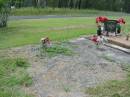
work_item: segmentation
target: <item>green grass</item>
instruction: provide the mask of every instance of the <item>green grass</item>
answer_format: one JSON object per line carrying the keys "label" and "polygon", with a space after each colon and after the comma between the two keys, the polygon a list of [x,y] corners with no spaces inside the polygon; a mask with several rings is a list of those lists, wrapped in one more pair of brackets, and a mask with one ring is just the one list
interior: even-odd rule
{"label": "green grass", "polygon": [[[21,89],[21,87],[25,86],[26,87],[31,85],[32,83],[32,79],[28,74],[26,71],[26,68],[30,65],[25,61],[27,60],[23,59],[19,58],[20,59],[0,59],[0,69],[1,67],[0,72],[0,97],[32,97],[24,93]],[[19,65],[20,64],[22,65]]]}
{"label": "green grass", "polygon": [[74,53],[71,49],[70,47],[65,47],[64,45],[60,44],[55,44],[54,46],[54,44],[50,47],[45,47],[41,48],[41,53],[42,57],[44,55],[46,55],[50,57],[56,56],[60,54],[67,56],[70,56],[74,54]]}
{"label": "green grass", "polygon": [[94,88],[88,88],[86,89],[86,93],[92,95],[92,97],[130,97],[130,65],[127,66],[126,67],[125,65],[124,70],[126,70],[128,74],[127,77],[127,79],[125,80],[120,81],[118,80],[109,81],[102,85],[100,85]]}
{"label": "green grass", "polygon": [[54,8],[56,9],[50,8],[38,8],[28,7],[26,8],[14,9],[11,11],[11,15],[21,16],[30,15],[59,15],[74,16],[95,16],[99,15],[112,16],[120,16],[129,15],[127,14],[118,12],[104,11],[95,10],[89,9],[79,9],[81,10],[77,9],[62,8]]}
{"label": "green grass", "polygon": [[72,92],[71,91],[71,87],[67,85],[64,85],[63,88],[66,93]]}
{"label": "green grass", "polygon": [[116,62],[112,57],[104,54],[102,57],[101,55],[101,57],[110,62]]}
{"label": "green grass", "polygon": [[96,29],[94,18],[74,18],[66,19],[61,18],[57,19],[46,19],[30,20],[26,20],[10,21],[7,28],[4,28],[0,29],[0,49],[13,47],[25,45],[32,44],[40,43],[40,39],[47,36],[53,41],[62,41],[77,37],[88,34],[95,33]]}
{"label": "green grass", "polygon": [[[0,31],[0,49],[15,47],[20,46],[31,44],[36,44],[40,43],[40,39],[47,36],[53,41],[62,41],[67,40],[78,37],[84,35],[86,35],[96,33],[96,30],[95,17],[82,17],[77,18],[67,18],[49,19],[43,19],[19,20],[9,21],[8,23],[8,27],[6,28],[1,28]],[[126,24],[127,31],[130,31],[130,18],[128,17],[124,17],[127,21],[127,26]],[[120,17],[109,17],[112,18],[116,18],[116,19]]]}

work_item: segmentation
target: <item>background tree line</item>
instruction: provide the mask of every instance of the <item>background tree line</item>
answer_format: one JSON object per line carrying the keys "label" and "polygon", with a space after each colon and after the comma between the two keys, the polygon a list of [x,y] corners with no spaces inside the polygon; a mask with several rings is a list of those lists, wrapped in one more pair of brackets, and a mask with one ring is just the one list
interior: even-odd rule
{"label": "background tree line", "polygon": [[11,6],[15,6],[17,8],[27,7],[44,8],[50,7],[54,9],[57,8],[61,8],[78,9],[90,9],[103,10],[114,11],[125,12],[130,13],[130,0],[0,0],[0,27],[2,27],[6,26],[7,22],[8,13],[9,13]]}
{"label": "background tree line", "polygon": [[39,7],[46,8],[44,7],[60,8],[68,8],[73,9],[71,8],[78,9],[93,9],[102,10],[117,11],[129,12],[130,14],[130,0],[9,0],[11,1],[11,5],[13,5],[17,7]]}

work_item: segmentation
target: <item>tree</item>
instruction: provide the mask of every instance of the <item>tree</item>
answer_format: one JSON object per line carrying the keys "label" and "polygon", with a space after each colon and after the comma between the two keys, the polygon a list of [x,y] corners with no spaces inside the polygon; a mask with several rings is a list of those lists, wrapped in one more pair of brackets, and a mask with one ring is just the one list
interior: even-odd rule
{"label": "tree", "polygon": [[7,25],[7,20],[9,13],[8,3],[7,0],[0,0],[0,27],[6,27]]}

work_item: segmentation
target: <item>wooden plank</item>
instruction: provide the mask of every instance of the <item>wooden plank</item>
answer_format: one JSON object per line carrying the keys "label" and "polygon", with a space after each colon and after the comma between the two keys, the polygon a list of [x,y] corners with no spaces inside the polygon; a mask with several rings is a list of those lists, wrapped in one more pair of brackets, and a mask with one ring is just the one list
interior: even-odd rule
{"label": "wooden plank", "polygon": [[112,44],[108,43],[104,44],[109,47],[110,47],[120,50],[129,54],[130,54],[130,49],[124,48],[117,45]]}
{"label": "wooden plank", "polygon": [[130,49],[130,41],[128,41],[124,38],[126,37],[109,37],[108,39],[109,43],[117,45],[125,48]]}

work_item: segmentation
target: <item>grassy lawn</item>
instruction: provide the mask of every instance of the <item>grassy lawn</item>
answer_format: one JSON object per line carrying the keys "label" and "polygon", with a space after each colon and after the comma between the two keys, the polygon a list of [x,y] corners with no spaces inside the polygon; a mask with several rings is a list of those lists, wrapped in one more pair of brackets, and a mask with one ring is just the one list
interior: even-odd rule
{"label": "grassy lawn", "polygon": [[[69,39],[78,37],[82,35],[86,35],[94,33],[96,33],[96,30],[95,17],[80,17],[78,18],[67,18],[49,19],[40,19],[28,20],[30,19],[25,20],[9,21],[8,23],[8,27],[6,28],[1,28],[0,31],[0,49],[13,47],[25,45],[31,44],[35,44],[39,43],[41,38],[44,37],[48,36],[51,40],[58,41],[64,41]],[[129,29],[130,23],[130,19],[129,17],[125,17],[125,18],[127,22],[126,27],[130,32],[130,27]],[[112,18],[119,18],[117,17],[109,17]]]}
{"label": "grassy lawn", "polygon": [[50,8],[39,8],[27,7],[29,8],[24,8],[14,9],[11,11],[11,15],[21,16],[30,15],[60,15],[75,16],[95,16],[99,15],[112,16],[120,16],[129,15],[127,14],[118,12],[104,11],[95,10],[89,9],[79,9],[81,10],[77,9],[62,8],[54,8],[56,9]]}
{"label": "grassy lawn", "polygon": [[41,38],[44,37],[48,36],[51,40],[60,41],[62,41],[77,37],[88,34],[95,33],[96,29],[95,23],[95,19],[93,18],[73,18],[65,19],[62,18],[58,19],[46,19],[28,20],[23,20],[13,21],[9,21],[8,26],[9,27],[0,29],[0,49],[5,48],[6,48],[31,44],[39,43]]}
{"label": "grassy lawn", "polygon": [[92,97],[130,97],[130,65],[126,66],[124,66],[124,70],[128,71],[127,72],[127,76],[126,80],[121,81],[115,80],[107,82],[105,84],[98,86],[94,88],[88,88],[86,89],[86,93],[92,95]]}
{"label": "grassy lawn", "polygon": [[22,87],[26,87],[32,84],[32,80],[30,76],[29,78],[28,72],[27,74],[26,69],[29,65],[26,61],[27,60],[19,58],[17,59],[9,59],[5,58],[7,59],[0,58],[0,69],[1,67],[0,72],[0,97],[32,97],[32,96],[25,94],[25,93],[22,89]]}

